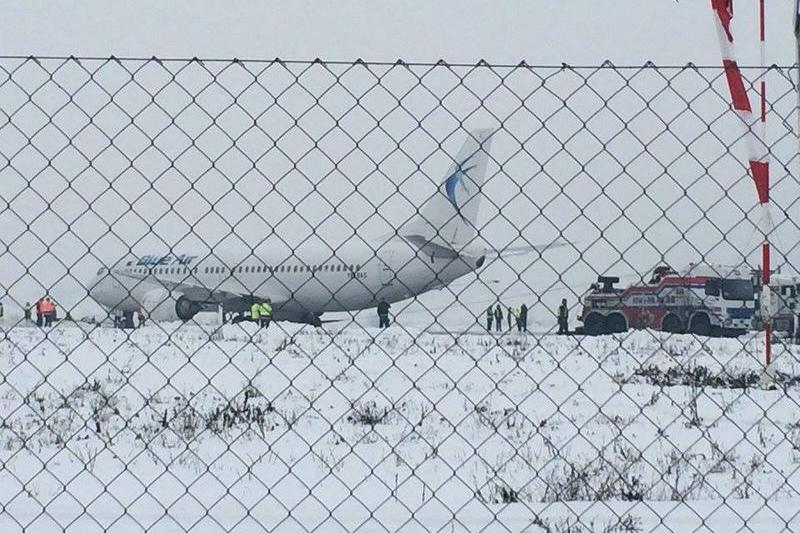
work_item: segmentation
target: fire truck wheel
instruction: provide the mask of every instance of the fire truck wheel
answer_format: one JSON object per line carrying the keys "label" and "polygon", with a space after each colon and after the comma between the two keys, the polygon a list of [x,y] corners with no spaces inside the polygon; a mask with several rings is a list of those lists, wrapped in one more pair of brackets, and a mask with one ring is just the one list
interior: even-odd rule
{"label": "fire truck wheel", "polygon": [[625,318],[622,314],[616,313],[612,313],[607,317],[606,322],[606,331],[609,333],[619,333],[627,331],[627,323]]}
{"label": "fire truck wheel", "polygon": [[673,314],[668,314],[663,318],[661,330],[665,332],[676,333],[681,333],[683,329],[680,318]]}
{"label": "fire truck wheel", "polygon": [[597,313],[590,313],[584,321],[584,330],[587,335],[599,335],[605,332],[605,317]]}
{"label": "fire truck wheel", "polygon": [[711,333],[711,326],[709,318],[705,313],[699,313],[692,318],[690,328],[691,332],[697,335],[702,336],[709,336]]}

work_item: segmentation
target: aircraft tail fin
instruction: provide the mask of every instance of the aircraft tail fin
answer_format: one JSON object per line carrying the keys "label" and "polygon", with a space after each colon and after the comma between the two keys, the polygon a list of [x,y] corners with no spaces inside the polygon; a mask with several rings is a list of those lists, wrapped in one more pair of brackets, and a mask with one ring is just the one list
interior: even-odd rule
{"label": "aircraft tail fin", "polygon": [[399,231],[402,236],[418,242],[436,242],[445,244],[456,251],[471,242],[478,234],[477,221],[480,203],[483,194],[481,189],[486,178],[491,137],[495,129],[477,129],[470,132],[435,194],[418,210],[418,215]]}

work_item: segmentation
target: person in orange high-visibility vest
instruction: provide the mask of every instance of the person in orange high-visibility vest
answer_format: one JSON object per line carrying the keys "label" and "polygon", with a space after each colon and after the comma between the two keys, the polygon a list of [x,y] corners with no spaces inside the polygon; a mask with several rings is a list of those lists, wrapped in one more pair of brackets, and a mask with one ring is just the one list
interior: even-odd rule
{"label": "person in orange high-visibility vest", "polygon": [[53,315],[55,308],[55,306],[48,296],[41,304],[41,310],[43,318],[43,323],[44,327],[50,327],[53,322]]}

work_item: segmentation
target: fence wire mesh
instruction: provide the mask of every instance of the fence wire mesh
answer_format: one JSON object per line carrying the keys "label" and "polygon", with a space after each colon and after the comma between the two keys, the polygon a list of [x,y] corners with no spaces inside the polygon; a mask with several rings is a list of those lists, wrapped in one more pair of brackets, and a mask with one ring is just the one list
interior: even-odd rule
{"label": "fence wire mesh", "polygon": [[[710,67],[477,65],[341,62],[0,57],[0,291],[4,313],[0,351],[0,528],[4,531],[604,531],[784,531],[800,526],[800,429],[795,304],[800,291],[795,67],[742,68],[751,93],[763,78],[769,83],[766,142],[772,165],[772,208],[760,208],[748,170],[742,121],[731,111],[724,70]],[[774,306],[762,310],[758,271],[763,216],[772,217]],[[764,338],[759,325],[768,318],[776,328],[770,386],[764,387]]]}

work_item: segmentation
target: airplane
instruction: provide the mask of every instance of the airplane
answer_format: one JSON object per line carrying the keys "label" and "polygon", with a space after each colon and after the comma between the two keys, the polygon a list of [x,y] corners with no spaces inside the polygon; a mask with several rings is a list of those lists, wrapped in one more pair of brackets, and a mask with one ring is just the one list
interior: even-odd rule
{"label": "airplane", "polygon": [[[274,321],[288,321],[321,326],[323,313],[360,310],[377,306],[381,300],[392,303],[445,287],[453,281],[482,267],[488,255],[504,252],[475,245],[479,233],[476,224],[482,196],[481,187],[486,177],[490,146],[494,129],[479,129],[470,132],[436,193],[423,204],[415,217],[395,231],[372,242],[354,242],[334,251],[329,247],[303,247],[286,256],[268,252],[256,254],[253,250],[217,250],[203,257],[191,252],[129,256],[113,267],[99,269],[90,285],[89,296],[130,327],[134,313],[142,309],[149,318],[158,321],[191,321],[200,311],[246,312],[254,301],[271,301]],[[516,248],[507,252],[512,255],[553,247],[549,245]]]}

